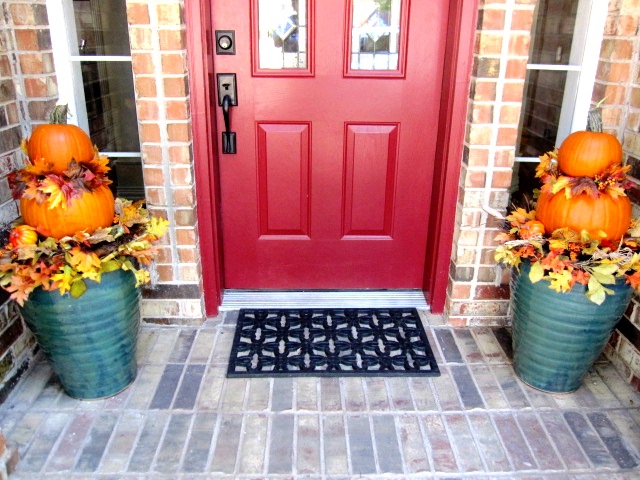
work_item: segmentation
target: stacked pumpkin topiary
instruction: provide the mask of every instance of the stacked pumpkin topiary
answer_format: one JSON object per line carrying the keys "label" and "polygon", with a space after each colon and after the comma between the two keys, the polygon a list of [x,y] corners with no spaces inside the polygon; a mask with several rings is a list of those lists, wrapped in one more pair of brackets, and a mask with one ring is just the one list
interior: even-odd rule
{"label": "stacked pumpkin topiary", "polygon": [[23,142],[23,149],[29,160],[27,166],[11,175],[10,181],[15,197],[20,199],[20,208],[24,223],[32,227],[44,236],[59,239],[83,231],[90,234],[98,228],[111,226],[114,219],[114,197],[108,186],[111,182],[107,177],[108,167],[108,157],[100,155],[90,138],[81,128],[67,123],[67,105],[57,105],[51,113],[50,123],[35,127],[30,138]]}
{"label": "stacked pumpkin topiary", "polygon": [[622,146],[616,137],[608,133],[589,131],[579,131],[571,134],[563,141],[557,152],[551,152],[543,156],[536,175],[541,178],[543,185],[537,201],[536,219],[542,223],[547,234],[551,234],[557,229],[568,228],[576,232],[587,231],[592,239],[597,239],[611,245],[619,241],[630,227],[632,216],[631,203],[624,190],[632,186],[625,176],[630,166],[622,166]]}

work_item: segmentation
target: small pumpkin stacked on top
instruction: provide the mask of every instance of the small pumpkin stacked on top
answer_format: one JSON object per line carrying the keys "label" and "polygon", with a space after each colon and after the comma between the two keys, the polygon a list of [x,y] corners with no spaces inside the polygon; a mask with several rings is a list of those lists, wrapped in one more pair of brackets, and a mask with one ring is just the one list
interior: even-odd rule
{"label": "small pumpkin stacked on top", "polygon": [[23,149],[28,158],[26,167],[10,175],[9,180],[15,198],[20,198],[20,208],[24,222],[44,236],[59,239],[83,231],[90,234],[98,228],[112,225],[114,217],[114,197],[108,186],[111,182],[107,177],[108,167],[108,158],[100,154],[88,135],[79,127],[67,123],[67,105],[57,105],[51,113],[50,123],[35,127],[30,138],[23,142]]}
{"label": "small pumpkin stacked on top", "polygon": [[562,143],[557,152],[551,152],[541,157],[541,162],[537,170],[537,176],[541,178],[543,185],[537,202],[536,217],[544,226],[546,233],[550,234],[554,231],[565,227],[578,232],[587,231],[591,237],[613,243],[618,242],[629,229],[632,216],[631,203],[624,190],[632,186],[625,176],[631,166],[622,166],[622,148],[618,139],[609,133],[588,131],[578,131],[569,135]]}
{"label": "small pumpkin stacked on top", "polygon": [[505,219],[505,231],[495,238],[502,244],[496,248],[495,260],[517,268],[526,260],[531,266],[529,277],[533,283],[543,280],[549,281],[549,287],[559,292],[567,292],[577,283],[587,286],[586,296],[595,303],[600,304],[614,291],[606,286],[616,283],[616,277],[625,277],[636,290],[640,291],[640,221],[632,220],[631,202],[625,192],[634,185],[626,177],[631,166],[622,166],[622,147],[615,136],[599,131],[578,131],[568,136],[557,150],[542,155],[535,174],[542,182],[535,210],[515,209]]}

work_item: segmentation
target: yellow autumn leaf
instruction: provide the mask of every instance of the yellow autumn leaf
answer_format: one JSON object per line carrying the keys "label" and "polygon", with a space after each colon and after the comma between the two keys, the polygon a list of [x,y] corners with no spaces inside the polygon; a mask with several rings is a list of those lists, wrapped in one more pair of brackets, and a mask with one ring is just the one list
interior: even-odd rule
{"label": "yellow autumn leaf", "polygon": [[71,249],[67,254],[69,264],[76,270],[83,273],[99,270],[101,266],[101,259],[93,252],[86,252],[77,246]]}
{"label": "yellow autumn leaf", "polygon": [[60,206],[61,208],[66,209],[66,198],[63,192],[58,184],[47,177],[42,182],[39,188],[44,193],[49,195],[48,200],[49,203],[48,208],[51,209],[55,208],[56,206]]}
{"label": "yellow autumn leaf", "polygon": [[569,177],[564,176],[560,176],[554,184],[551,190],[552,193],[555,194],[564,189],[566,189],[565,192],[566,197],[569,198],[571,197],[569,185],[572,179]]}
{"label": "yellow autumn leaf", "polygon": [[550,288],[556,291],[561,292],[566,292],[570,290],[572,277],[571,272],[564,270],[560,272],[550,272],[549,277],[551,281]]}
{"label": "yellow autumn leaf", "polygon": [[529,274],[529,278],[532,283],[536,283],[541,280],[544,276],[544,270],[540,262],[536,262],[531,265],[530,273]]}
{"label": "yellow autumn leaf", "polygon": [[74,277],[74,273],[72,268],[65,264],[62,271],[56,274],[52,275],[51,279],[57,286],[61,295],[63,295],[67,292],[71,290],[71,285],[73,281]]}

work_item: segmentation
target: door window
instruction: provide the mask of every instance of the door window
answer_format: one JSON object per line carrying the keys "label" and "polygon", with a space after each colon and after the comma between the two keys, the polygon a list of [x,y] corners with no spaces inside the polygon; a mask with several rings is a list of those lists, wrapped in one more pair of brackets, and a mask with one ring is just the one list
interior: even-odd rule
{"label": "door window", "polygon": [[310,41],[311,25],[309,12],[313,9],[312,0],[254,0],[252,8],[253,25],[258,27],[253,39],[257,39],[257,46],[254,44],[254,74],[269,74],[275,71],[288,71],[295,74],[305,74],[311,72],[310,57]]}
{"label": "door window", "polygon": [[404,60],[403,56],[406,49],[406,13],[408,0],[351,0],[350,5],[349,17],[350,32],[346,75],[351,76],[362,76],[367,73],[377,72],[376,76],[385,71],[387,76],[401,76],[404,70]]}

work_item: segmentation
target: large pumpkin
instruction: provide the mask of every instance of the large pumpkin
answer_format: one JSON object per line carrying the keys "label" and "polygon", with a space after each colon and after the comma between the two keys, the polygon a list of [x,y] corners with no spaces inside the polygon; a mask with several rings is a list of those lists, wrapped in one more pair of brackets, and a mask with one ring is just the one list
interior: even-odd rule
{"label": "large pumpkin", "polygon": [[569,135],[561,144],[558,151],[558,167],[565,175],[577,177],[583,176],[592,177],[601,172],[610,165],[622,162],[622,146],[616,137],[608,133],[588,131],[578,131]]}
{"label": "large pumpkin", "polygon": [[79,231],[86,231],[91,234],[98,228],[111,226],[113,224],[115,203],[113,195],[107,186],[102,185],[89,192],[85,191],[79,198],[75,198],[64,209],[59,205],[53,208],[49,208],[49,202],[37,203],[35,199],[29,199],[21,198],[20,207],[24,223],[36,228],[43,235],[59,239],[65,236],[70,236]]}
{"label": "large pumpkin", "polygon": [[31,136],[26,142],[28,157],[33,164],[50,164],[52,172],[61,173],[65,171],[70,161],[74,159],[79,162],[91,160],[96,153],[94,146],[89,136],[78,126],[66,123],[67,111],[66,105],[57,105],[50,115],[50,123],[36,126],[33,130]]}
{"label": "large pumpkin", "polygon": [[538,199],[535,218],[544,224],[546,233],[550,234],[557,229],[567,227],[578,232],[586,229],[595,239],[596,233],[600,230],[607,234],[607,239],[614,242],[619,240],[630,227],[632,212],[630,199],[626,196],[619,196],[615,198],[607,194],[601,194],[597,199],[586,193],[582,193],[567,199],[563,190],[555,194],[543,192]]}

